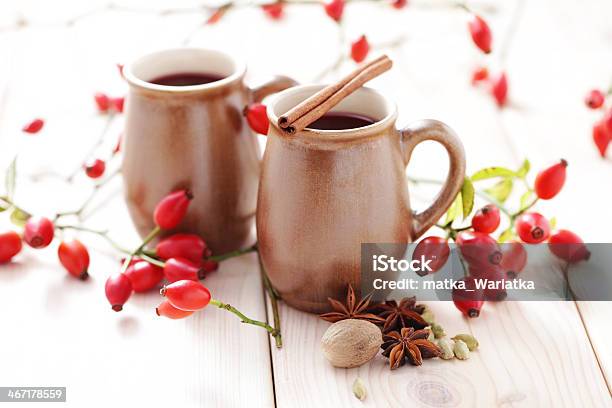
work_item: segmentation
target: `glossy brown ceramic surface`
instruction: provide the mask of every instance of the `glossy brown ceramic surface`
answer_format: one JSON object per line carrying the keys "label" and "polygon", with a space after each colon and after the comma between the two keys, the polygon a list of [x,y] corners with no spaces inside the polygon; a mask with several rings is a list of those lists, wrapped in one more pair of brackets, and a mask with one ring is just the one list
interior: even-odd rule
{"label": "glossy brown ceramic surface", "polygon": [[[356,289],[360,288],[360,243],[409,243],[426,231],[449,206],[462,185],[465,169],[464,152],[461,144],[450,128],[437,121],[421,121],[401,131],[395,129],[396,108],[387,101],[387,107],[378,112],[378,123],[354,130],[334,131],[317,131],[306,129],[293,136],[286,136],[275,126],[271,126],[264,155],[258,199],[257,222],[258,242],[263,263],[273,285],[288,304],[304,311],[320,313],[329,310],[328,297],[343,299],[349,282]],[[412,149],[423,140],[435,140],[443,144],[449,153],[450,173],[446,184],[432,206],[421,214],[415,214],[411,211],[405,171]],[[275,123],[284,99],[296,88],[278,94],[268,111],[271,123]],[[365,102],[375,95],[379,104],[383,97],[369,89],[362,89],[349,98],[362,98]],[[348,111],[341,106],[337,109]]]}
{"label": "glossy brown ceramic surface", "polygon": [[252,231],[260,166],[260,154],[256,138],[245,122],[242,111],[247,104],[268,94],[288,87],[295,83],[286,78],[277,78],[256,90],[249,89],[244,83],[244,68],[236,63],[231,73],[221,81],[196,86],[174,87],[149,84],[136,73],[128,71],[126,76],[130,85],[127,101],[123,166],[122,171],[125,183],[125,195],[131,216],[140,234],[144,235],[153,228],[152,214],[156,205],[163,196],[176,189],[189,188],[195,195],[188,214],[177,230],[199,233],[215,253],[222,253],[254,243]]}

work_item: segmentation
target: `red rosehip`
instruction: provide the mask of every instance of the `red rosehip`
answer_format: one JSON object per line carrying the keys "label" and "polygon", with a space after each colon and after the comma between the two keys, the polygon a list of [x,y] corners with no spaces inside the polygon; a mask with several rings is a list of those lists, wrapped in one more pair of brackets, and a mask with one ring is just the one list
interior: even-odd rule
{"label": "red rosehip", "polygon": [[255,132],[263,135],[267,135],[269,128],[269,122],[266,111],[266,105],[259,103],[254,103],[247,106],[244,111],[244,114],[251,129]]}
{"label": "red rosehip", "polygon": [[94,179],[101,177],[104,174],[106,166],[104,161],[100,159],[93,159],[85,163],[83,166],[88,177]]}
{"label": "red rosehip", "polygon": [[550,234],[550,228],[548,220],[543,216],[536,212],[528,212],[530,213],[525,213],[516,218],[515,227],[518,235],[523,242],[534,244],[542,242],[548,238]]}
{"label": "red rosehip", "polygon": [[370,49],[370,46],[365,35],[362,35],[358,40],[354,41],[351,45],[351,58],[357,63],[363,62],[367,56]]}
{"label": "red rosehip", "polygon": [[205,286],[198,282],[190,280],[181,280],[163,287],[160,292],[162,296],[165,296],[170,303],[176,308],[189,311],[195,311],[203,308],[208,305],[211,299],[211,295],[209,291]]}
{"label": "red rosehip", "polygon": [[262,5],[262,8],[265,14],[270,18],[274,20],[280,20],[283,16],[283,10],[284,8],[282,3],[280,2],[276,2],[274,3],[266,4]]}
{"label": "red rosehip", "polygon": [[8,262],[16,255],[21,251],[22,247],[22,242],[21,238],[17,232],[13,231],[7,231],[9,232],[0,233],[0,263],[4,263]]}
{"label": "red rosehip", "polygon": [[[503,283],[506,277],[501,266],[497,265],[485,264],[480,263],[476,265],[469,265],[468,268],[470,276],[476,279],[487,279],[487,284],[482,291],[482,299],[488,301],[502,301],[508,296]],[[501,286],[497,287],[489,287],[490,282],[500,283]]]}
{"label": "red rosehip", "polygon": [[224,15],[227,9],[227,8],[222,6],[214,11],[208,18],[205,23],[205,24],[210,25],[216,24]]}
{"label": "red rosehip", "polygon": [[116,273],[108,278],[105,284],[105,294],[114,311],[118,312],[122,310],[123,306],[132,294],[132,286],[128,277],[122,273]]}
{"label": "red rosehip", "polygon": [[561,229],[550,236],[548,243],[549,248],[552,253],[559,258],[571,263],[575,263],[584,260],[588,260],[590,256],[590,253],[583,241],[578,235],[568,230]]}
{"label": "red rosehip", "polygon": [[100,113],[107,113],[110,107],[110,98],[106,94],[98,92],[94,96],[94,100],[96,104],[97,108]]}
{"label": "red rosehip", "polygon": [[201,267],[205,272],[207,274],[213,272],[217,270],[219,266],[219,262],[212,260],[204,260],[201,265]]}
{"label": "red rosehip", "polygon": [[419,259],[431,260],[429,266],[432,271],[420,270],[416,272],[419,276],[424,276],[430,273],[434,273],[440,270],[446,263],[450,254],[450,248],[446,239],[434,236],[430,236],[421,240],[415,247],[412,257],[413,260],[421,260]]}
{"label": "red rosehip", "polygon": [[465,289],[459,288],[454,288],[452,292],[452,298],[455,305],[465,316],[472,318],[480,316],[480,311],[484,303],[482,290],[477,288],[475,282],[474,278],[468,277],[462,279],[465,283]]}
{"label": "red rosehip", "polygon": [[488,25],[484,19],[477,15],[472,15],[472,16],[468,24],[470,33],[473,41],[477,47],[487,54],[491,52],[492,35],[490,29]]}
{"label": "red rosehip", "polygon": [[494,77],[491,83],[491,93],[496,101],[496,102],[499,107],[503,107],[507,102],[508,84],[506,73],[502,72],[495,77]]}
{"label": "red rosehip", "polygon": [[488,204],[480,209],[476,212],[472,219],[472,227],[475,231],[489,234],[495,231],[499,227],[500,221],[500,211],[496,206],[492,204]]}
{"label": "red rosehip", "polygon": [[464,260],[476,270],[485,270],[492,265],[500,265],[502,255],[497,241],[487,234],[481,232],[471,231],[463,231],[458,233],[455,242],[459,249]]}
{"label": "red rosehip", "polygon": [[35,134],[37,133],[43,128],[44,124],[44,120],[39,118],[36,118],[30,122],[25,125],[22,129],[23,132],[31,134]]}
{"label": "red rosehip", "polygon": [[161,229],[171,229],[177,227],[183,219],[188,209],[189,204],[193,197],[192,193],[188,190],[179,190],[168,195],[159,202],[154,211],[154,221]]}
{"label": "red rosehip", "polygon": [[609,145],[612,140],[612,132],[608,132],[607,125],[602,121],[598,121],[593,127],[592,134],[593,140],[602,158],[605,157],[606,151]]}
{"label": "red rosehip", "polygon": [[151,264],[143,260],[139,260],[127,268],[125,274],[130,281],[133,290],[137,293],[141,293],[146,292],[156,287],[162,281],[164,274],[161,267]]}
{"label": "red rosehip", "polygon": [[196,263],[200,263],[204,258],[205,251],[207,248],[205,243],[200,236],[194,234],[182,233],[178,233],[163,239],[156,245],[156,255],[162,259],[166,260],[170,258],[181,257]]}
{"label": "red rosehip", "polygon": [[603,92],[597,89],[594,89],[589,92],[585,98],[585,104],[591,109],[596,109],[602,106],[605,100],[605,96]]}
{"label": "red rosehip", "polygon": [[61,242],[58,248],[58,255],[60,262],[69,273],[73,276],[83,280],[88,279],[88,269],[90,261],[88,250],[79,240],[75,239]]}
{"label": "red rosehip", "polygon": [[500,266],[508,279],[514,279],[525,267],[527,260],[527,253],[524,247],[520,242],[512,241],[512,242],[501,244],[502,254],[502,258]]}
{"label": "red rosehip", "polygon": [[115,98],[111,98],[109,102],[110,102],[110,107],[115,111],[119,113],[123,113],[124,108],[125,98],[123,97],[117,97]]}
{"label": "red rosehip", "polygon": [[559,193],[565,183],[566,175],[566,170],[568,162],[561,158],[560,162],[538,173],[535,180],[534,187],[536,195],[541,199],[546,200],[551,199]]}
{"label": "red rosehip", "polygon": [[324,8],[327,15],[335,21],[339,22],[342,17],[344,8],[345,2],[344,0],[332,0],[325,3]]}
{"label": "red rosehip", "polygon": [[609,136],[612,131],[612,108],[606,112],[606,113],[603,119],[604,124],[605,123],[608,133]]}
{"label": "red rosehip", "polygon": [[156,309],[156,315],[166,317],[172,319],[181,319],[192,315],[195,311],[187,311],[175,308],[172,304],[165,299]]}
{"label": "red rosehip", "polygon": [[472,76],[472,85],[474,85],[478,82],[488,79],[489,75],[489,72],[487,67],[481,66],[483,67],[478,67],[473,71]]}
{"label": "red rosehip", "polygon": [[178,257],[179,258],[171,258],[166,261],[163,269],[163,273],[167,281],[171,283],[183,280],[188,280],[197,281],[204,278],[206,271],[195,263],[187,259]]}
{"label": "red rosehip", "polygon": [[33,248],[43,248],[49,245],[53,239],[54,235],[54,225],[47,217],[31,217],[26,222],[24,230],[24,241]]}
{"label": "red rosehip", "polygon": [[408,3],[408,1],[406,0],[393,0],[392,3],[392,7],[399,10],[400,9],[404,8]]}

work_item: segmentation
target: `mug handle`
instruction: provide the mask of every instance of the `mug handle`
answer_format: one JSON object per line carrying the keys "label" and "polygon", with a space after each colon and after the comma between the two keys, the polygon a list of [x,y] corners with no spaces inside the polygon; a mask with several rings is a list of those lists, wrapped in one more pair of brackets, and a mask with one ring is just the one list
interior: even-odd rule
{"label": "mug handle", "polygon": [[257,86],[251,88],[251,98],[253,102],[261,102],[265,97],[289,88],[294,86],[298,84],[296,81],[289,77],[280,75],[278,75],[263,83]]}
{"label": "mug handle", "polygon": [[411,124],[399,131],[400,135],[400,141],[403,153],[405,165],[407,166],[416,145],[427,140],[435,141],[443,145],[447,151],[450,163],[448,176],[439,193],[430,207],[423,211],[413,215],[412,241],[416,240],[436,222],[450,206],[463,185],[465,174],[465,155],[463,146],[454,131],[442,122],[435,120],[422,120]]}

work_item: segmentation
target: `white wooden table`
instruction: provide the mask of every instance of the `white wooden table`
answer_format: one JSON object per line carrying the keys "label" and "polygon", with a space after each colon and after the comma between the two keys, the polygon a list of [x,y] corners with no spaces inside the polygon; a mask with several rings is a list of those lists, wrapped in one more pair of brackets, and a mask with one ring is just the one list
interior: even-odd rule
{"label": "white wooden table", "polygon": [[[241,324],[231,315],[211,308],[179,322],[155,317],[156,294],[134,296],[121,314],[110,312],[102,287],[107,275],[119,269],[118,257],[103,240],[82,235],[92,250],[91,280],[82,282],[69,278],[56,261],[55,245],[39,252],[26,248],[13,264],[0,267],[1,365],[0,386],[67,386],[68,406],[294,407],[385,406],[454,407],[551,407],[612,406],[609,390],[612,381],[611,304],[607,302],[508,302],[486,306],[480,318],[467,321],[448,303],[429,303],[448,333],[472,332],[482,346],[467,362],[438,360],[390,372],[381,355],[365,366],[348,370],[332,368],[319,351],[319,340],[329,323],[281,305],[284,347],[277,350],[263,330]],[[464,14],[442,1],[415,1],[401,12],[366,4],[349,5],[346,12],[348,38],[365,32],[373,43],[385,43],[405,33],[406,43],[391,52],[397,64],[393,71],[373,84],[400,104],[400,125],[426,116],[443,120],[456,130],[465,144],[470,172],[489,165],[517,166],[527,156],[536,170],[563,157],[570,163],[567,185],[557,199],[538,207],[591,242],[610,242],[612,160],[600,160],[590,141],[590,127],[595,118],[581,103],[587,89],[606,86],[612,78],[612,4],[608,1],[480,1],[470,4],[489,18],[495,36],[494,45],[506,49],[505,58],[491,57],[491,65],[501,64],[509,71],[511,106],[500,112],[486,94],[469,86],[470,69],[483,60],[467,37]],[[52,2],[12,0],[0,3],[0,165],[5,168],[16,151],[20,151],[17,200],[32,211],[52,213],[86,198],[90,182],[79,175],[73,187],[50,177],[33,184],[30,176],[43,172],[69,173],[97,138],[105,119],[97,116],[90,98],[96,90],[119,94],[126,91],[113,65],[154,49],[179,46],[187,39],[192,46],[221,47],[248,60],[251,74],[285,73],[307,82],[337,57],[336,29],[317,6],[290,7],[285,20],[272,24],[256,9],[242,9],[226,16],[217,26],[202,27],[203,15],[191,12],[160,15],[155,9],[197,6],[198,2],[126,1],[112,10],[103,0],[85,2],[62,0]],[[272,315],[261,284],[254,254],[228,261],[206,281],[215,296],[262,320]],[[91,227],[110,228],[112,236],[126,245],[137,244],[116,180],[105,187],[94,204],[101,209],[85,223]],[[418,148],[408,171],[411,175],[443,178],[447,165],[441,147],[428,145]],[[44,131],[33,137],[22,135],[20,126],[35,115],[48,119]],[[352,394],[351,385],[358,376],[365,382],[369,396],[361,403]],[[122,125],[118,120],[98,152],[109,152]],[[412,190],[414,206],[424,206],[431,198],[431,190]],[[302,58],[278,54],[292,43],[302,46]],[[78,16],[70,27],[62,22]],[[21,19],[28,24],[13,27]]]}

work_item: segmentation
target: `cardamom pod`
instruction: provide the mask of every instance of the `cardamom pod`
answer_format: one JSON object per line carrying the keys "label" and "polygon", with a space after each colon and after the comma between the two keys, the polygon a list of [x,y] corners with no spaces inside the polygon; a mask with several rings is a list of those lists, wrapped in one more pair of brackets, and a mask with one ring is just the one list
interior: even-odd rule
{"label": "cardamom pod", "polygon": [[352,387],[353,393],[357,399],[361,400],[362,401],[366,398],[367,394],[367,390],[364,383],[363,382],[359,377],[357,377],[354,382]]}
{"label": "cardamom pod", "polygon": [[428,330],[428,336],[427,340],[431,342],[433,342],[435,341],[435,337],[433,332],[431,326],[428,326],[424,328],[424,330]]}
{"label": "cardamom pod", "polygon": [[453,347],[454,345],[454,341],[444,337],[437,340],[436,343],[441,350],[442,350],[442,355],[441,353],[440,358],[447,360],[453,359],[454,357]]}
{"label": "cardamom pod", "polygon": [[470,351],[467,345],[464,341],[460,340],[455,340],[453,348],[453,352],[454,352],[456,358],[461,360],[465,360],[469,358]]}
{"label": "cardamom pod", "polygon": [[460,340],[466,343],[470,351],[474,351],[478,348],[479,344],[477,340],[473,335],[469,334],[458,334],[451,339],[456,340]]}
{"label": "cardamom pod", "polygon": [[436,339],[442,338],[442,337],[446,336],[446,334],[443,328],[443,327],[436,323],[432,323],[431,326],[431,330],[433,333]]}
{"label": "cardamom pod", "polygon": [[431,325],[432,324],[435,322],[435,316],[433,312],[427,306],[426,308],[421,315],[421,316],[427,323]]}

